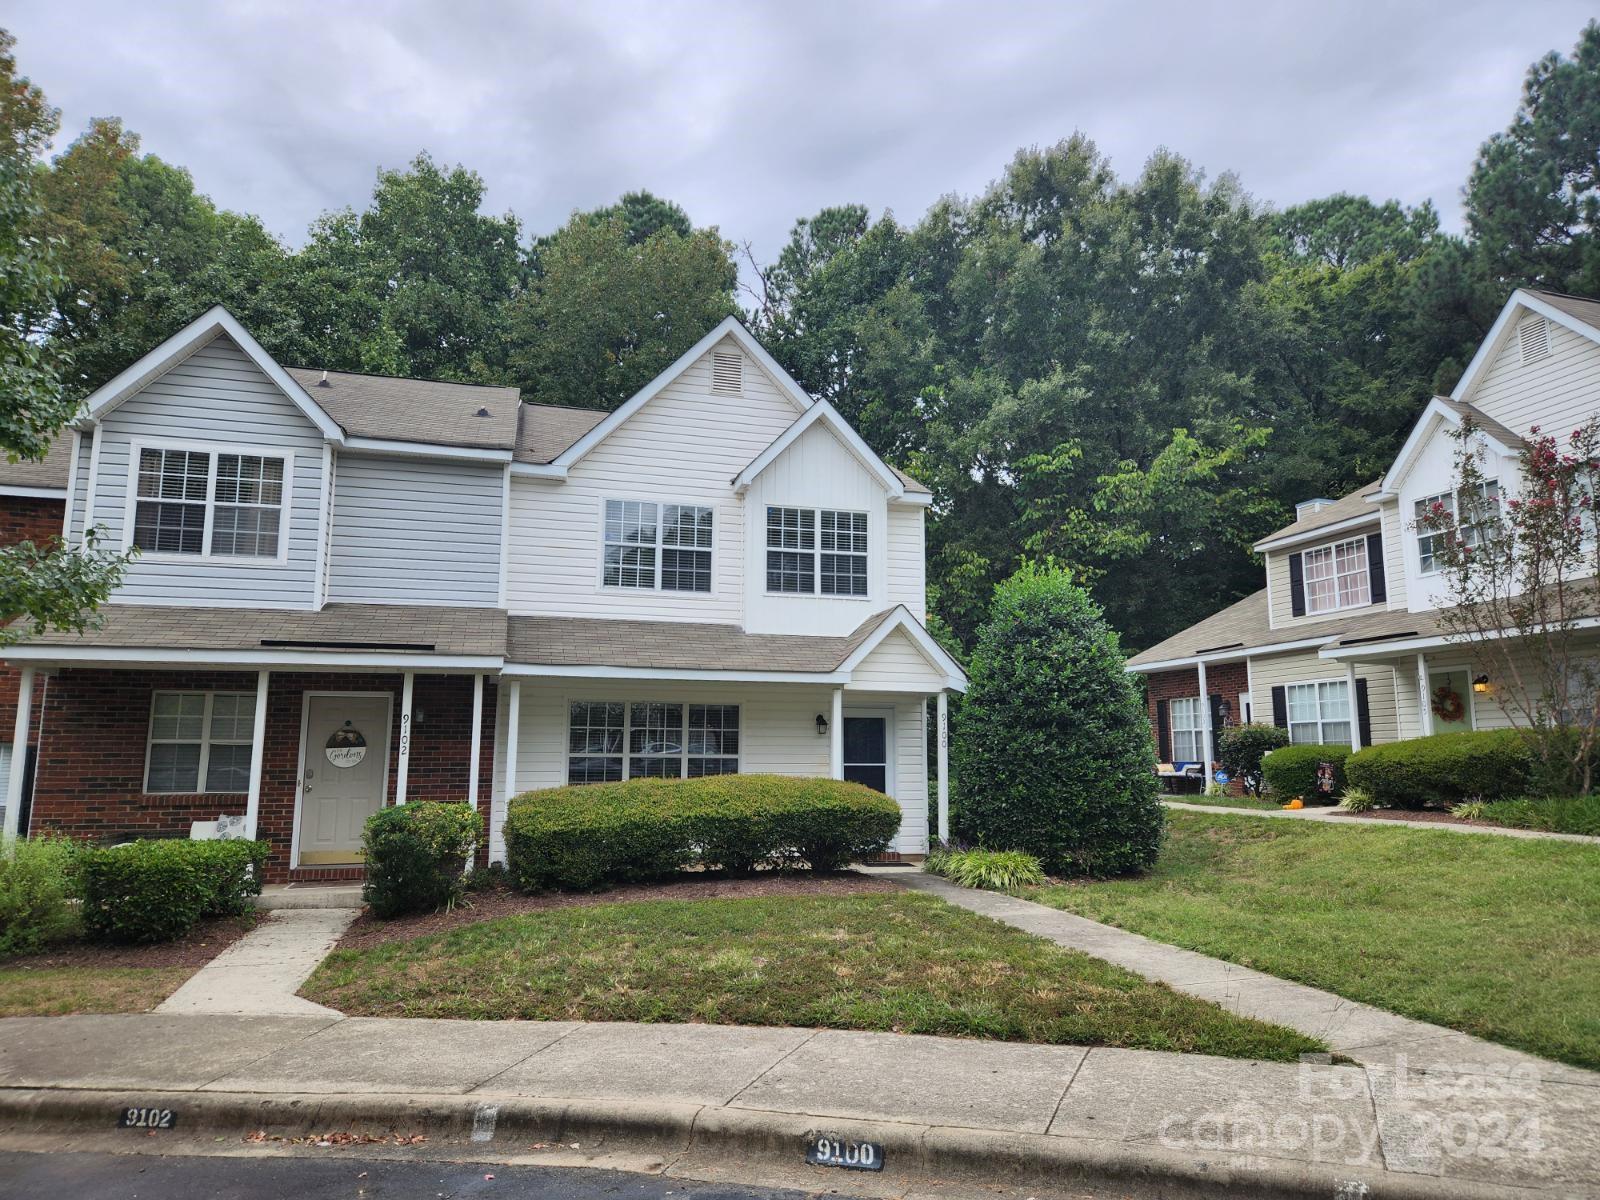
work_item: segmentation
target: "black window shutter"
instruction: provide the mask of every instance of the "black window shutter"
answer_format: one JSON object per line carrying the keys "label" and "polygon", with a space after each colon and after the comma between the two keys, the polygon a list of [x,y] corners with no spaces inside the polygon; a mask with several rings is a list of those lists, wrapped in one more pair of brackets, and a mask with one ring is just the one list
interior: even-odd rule
{"label": "black window shutter", "polygon": [[1356,704],[1359,738],[1363,748],[1372,746],[1371,721],[1368,697],[1368,680],[1359,677],[1356,681]]}
{"label": "black window shutter", "polygon": [[1273,718],[1273,724],[1280,728],[1288,730],[1288,712],[1285,686],[1280,685],[1271,688],[1271,695]]}
{"label": "black window shutter", "polygon": [[1219,757],[1219,740],[1222,729],[1222,718],[1221,707],[1223,698],[1220,693],[1212,693],[1209,698],[1211,735],[1210,757],[1211,761],[1216,761]]}
{"label": "black window shutter", "polygon": [[1155,706],[1157,730],[1157,745],[1159,762],[1171,762],[1171,745],[1169,711],[1170,700],[1158,700]]}
{"label": "black window shutter", "polygon": [[1306,610],[1303,574],[1303,555],[1298,552],[1289,555],[1289,566],[1292,616],[1299,617],[1305,615]]}
{"label": "black window shutter", "polygon": [[[1373,603],[1386,602],[1386,580],[1384,567],[1382,534],[1370,534],[1367,539],[1367,553],[1369,569],[1370,598]],[[1367,744],[1363,738],[1363,745]]]}

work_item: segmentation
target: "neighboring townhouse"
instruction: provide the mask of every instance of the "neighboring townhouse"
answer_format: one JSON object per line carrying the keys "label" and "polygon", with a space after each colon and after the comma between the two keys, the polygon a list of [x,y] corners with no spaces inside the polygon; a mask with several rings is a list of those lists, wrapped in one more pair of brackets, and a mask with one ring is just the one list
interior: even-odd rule
{"label": "neighboring townhouse", "polygon": [[1600,302],[1522,289],[1512,295],[1451,395],[1430,400],[1385,476],[1337,500],[1316,499],[1297,505],[1296,520],[1254,544],[1265,561],[1265,588],[1129,659],[1128,670],[1147,676],[1149,714],[1160,762],[1201,764],[1208,779],[1214,766],[1218,730],[1254,720],[1284,727],[1294,743],[1348,744],[1355,748],[1451,730],[1505,727],[1512,719],[1500,702],[1491,660],[1444,636],[1437,619],[1446,583],[1433,558],[1434,538],[1416,527],[1417,515],[1436,501],[1452,506],[1459,430],[1469,418],[1486,456],[1486,472],[1500,497],[1510,499],[1521,491],[1519,454],[1535,426],[1548,433],[1569,432],[1600,412]]}
{"label": "neighboring townhouse", "polygon": [[[29,636],[3,653],[32,709],[11,702],[12,759],[6,831],[58,829],[103,840],[199,833],[223,815],[273,843],[269,880],[352,878],[359,874],[361,824],[378,806],[420,799],[472,800],[488,819],[487,857],[501,859],[507,797],[530,789],[606,780],[758,772],[857,779],[896,798],[904,815],[892,852],[917,856],[927,851],[931,743],[943,753],[947,693],[965,688],[962,670],[925,630],[924,523],[930,492],[880,459],[828,403],[809,397],[733,318],[722,323],[617,411],[604,412],[520,403],[516,390],[283,367],[220,307],[197,320],[97,391],[45,465],[0,467],[0,488],[27,471],[44,472],[54,509],[44,522],[76,544],[94,526],[109,545],[140,550],[94,632]],[[34,499],[0,490],[5,507]]]}

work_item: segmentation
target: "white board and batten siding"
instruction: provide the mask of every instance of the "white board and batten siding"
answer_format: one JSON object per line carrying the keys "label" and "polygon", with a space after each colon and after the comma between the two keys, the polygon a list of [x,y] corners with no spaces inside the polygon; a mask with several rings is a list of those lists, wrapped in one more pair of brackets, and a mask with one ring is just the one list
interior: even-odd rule
{"label": "white board and batten siding", "polygon": [[498,598],[504,468],[497,464],[371,457],[341,454],[336,457],[328,600],[339,602],[496,606]]}
{"label": "white board and batten siding", "polygon": [[1594,416],[1600,403],[1600,345],[1550,320],[1546,324],[1548,352],[1524,364],[1521,329],[1545,318],[1525,316],[1507,335],[1489,367],[1464,399],[1520,435],[1527,436],[1536,424],[1544,433],[1562,437]]}
{"label": "white board and batten siding", "polygon": [[887,576],[888,604],[903,604],[921,622],[926,622],[926,585],[925,508],[919,505],[890,504],[888,510]]}
{"label": "white board and batten siding", "polygon": [[[798,406],[751,360],[744,358],[742,395],[712,392],[711,359],[717,353],[741,352],[727,339],[686,370],[575,465],[562,483],[513,476],[507,605],[512,613],[738,624],[744,618],[744,508],[730,481],[802,414]],[[713,507],[712,592],[696,593],[602,587],[601,581],[604,507],[608,499],[692,504]]]}
{"label": "white board and batten siding", "polygon": [[186,560],[135,558],[114,598],[120,602],[291,608],[314,607],[319,564],[317,550],[324,438],[314,425],[230,339],[218,337],[121,404],[101,421],[94,485],[94,522],[104,528],[112,546],[122,546],[129,522],[129,473],[138,469],[131,456],[134,443],[150,442],[206,448],[249,449],[287,457],[288,511],[283,514],[279,535],[286,539],[285,562],[222,558]]}

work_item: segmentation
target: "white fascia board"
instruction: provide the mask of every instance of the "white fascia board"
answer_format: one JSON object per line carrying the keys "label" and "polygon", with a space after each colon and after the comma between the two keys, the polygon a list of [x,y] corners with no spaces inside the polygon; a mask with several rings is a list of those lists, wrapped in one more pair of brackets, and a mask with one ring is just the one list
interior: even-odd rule
{"label": "white fascia board", "polygon": [[44,487],[33,487],[17,485],[8,485],[0,484],[0,496],[23,498],[56,499],[66,499],[68,495],[68,489],[64,488]]}
{"label": "white fascia board", "polygon": [[848,682],[848,674],[842,671],[824,672],[793,672],[601,666],[583,665],[579,666],[506,663],[500,673],[507,678],[545,677],[608,680],[652,680],[781,683],[840,685]]}
{"label": "white fascia board", "polygon": [[[1434,435],[1438,426],[1447,425],[1454,428],[1461,426],[1462,418],[1444,402],[1444,398],[1436,396],[1430,400],[1384,477],[1379,489],[1373,496],[1380,502],[1398,497],[1402,483],[1415,458]],[[1520,448],[1508,445],[1490,433],[1480,428],[1476,432],[1506,454],[1516,454]]]}
{"label": "white fascia board", "polygon": [[1258,552],[1276,550],[1320,540],[1326,537],[1374,523],[1381,523],[1381,511],[1376,510],[1298,534],[1270,539],[1255,543],[1251,549]]}
{"label": "white fascia board", "polygon": [[945,676],[945,686],[952,690],[965,692],[967,684],[967,677],[962,667],[932,636],[915,616],[903,605],[899,605],[860,646],[842,661],[839,669],[850,674],[895,630],[904,630],[911,638],[931,666]]}
{"label": "white fascia board", "polygon": [[753,481],[815,424],[824,423],[859,462],[878,479],[892,500],[900,500],[904,494],[904,487],[899,478],[867,444],[828,401],[819,400],[788,427],[731,481],[736,492],[742,494],[749,488]]}
{"label": "white fascia board", "polygon": [[931,508],[933,503],[933,495],[926,493],[903,490],[901,495],[891,498],[890,503],[904,507],[912,507]]}
{"label": "white fascia board", "polygon": [[[1329,646],[1319,653],[1320,658],[1335,661],[1358,660],[1389,657],[1396,654],[1462,645],[1460,639],[1441,634],[1368,642],[1346,646]],[[1502,629],[1490,632],[1475,640],[1501,640],[1523,636],[1518,631]],[[1571,625],[1578,630],[1600,629],[1600,616],[1576,619]]]}
{"label": "white fascia board", "polygon": [[1520,289],[1513,292],[1450,395],[1451,400],[1470,402],[1470,396],[1498,353],[1521,313],[1527,312],[1539,315],[1593,342],[1600,343],[1600,331],[1528,292]]}
{"label": "white fascia board", "polygon": [[568,471],[566,467],[549,464],[538,464],[519,462],[513,462],[511,466],[511,472],[514,476],[562,481],[568,477]]}
{"label": "white fascia board", "polygon": [[318,429],[327,440],[342,445],[345,440],[344,431],[264,349],[248,331],[221,305],[209,310],[142,357],[97,390],[86,401],[80,427],[96,423],[152,381],[178,365],[220,335],[227,335],[260,368]]}
{"label": "white fascia board", "polygon": [[1318,648],[1338,637],[1338,633],[1327,633],[1320,636],[1257,646],[1228,648],[1201,654],[1126,666],[1127,673],[1148,674],[1195,666],[1203,662],[1209,665],[1237,661],[1289,652],[1296,650]]}
{"label": "white fascia board", "polygon": [[682,374],[722,339],[730,336],[767,371],[802,412],[818,402],[804,392],[788,373],[772,359],[736,317],[729,316],[721,322],[632,397],[564,451],[549,465],[570,468]]}
{"label": "white fascia board", "polygon": [[280,649],[219,650],[157,647],[120,648],[23,644],[6,647],[2,656],[8,661],[44,662],[65,665],[142,666],[187,669],[229,666],[278,668],[414,670],[433,673],[446,672],[498,671],[504,661],[500,656],[472,655],[457,656],[377,651],[327,651]]}
{"label": "white fascia board", "polygon": [[353,453],[368,453],[376,455],[436,459],[467,460],[488,463],[506,464],[512,461],[512,450],[475,447],[466,447],[365,437],[349,437],[344,443],[343,450]]}

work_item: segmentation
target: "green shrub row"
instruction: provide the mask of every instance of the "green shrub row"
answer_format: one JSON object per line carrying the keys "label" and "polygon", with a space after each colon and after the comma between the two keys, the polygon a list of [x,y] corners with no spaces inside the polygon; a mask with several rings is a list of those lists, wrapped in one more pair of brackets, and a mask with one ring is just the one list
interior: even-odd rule
{"label": "green shrub row", "polygon": [[37,953],[51,944],[75,936],[81,926],[75,901],[78,895],[77,844],[68,839],[48,836],[16,841],[11,855],[0,855],[0,958]]}
{"label": "green shrub row", "polygon": [[1282,801],[1298,796],[1308,803],[1314,803],[1321,795],[1317,789],[1317,777],[1320,764],[1324,762],[1332,763],[1334,782],[1333,792],[1327,797],[1330,801],[1341,795],[1346,784],[1346,761],[1352,753],[1348,744],[1296,744],[1273,750],[1262,759],[1261,767],[1265,781],[1275,798]]}
{"label": "green shrub row", "polygon": [[111,942],[138,943],[167,941],[182,937],[205,917],[241,914],[249,910],[262,885],[262,871],[270,850],[267,842],[235,840],[196,841],[174,840],[142,840],[121,846],[80,850],[77,859],[82,886],[84,928],[92,937]]}
{"label": "green shrub row", "polygon": [[1533,775],[1532,757],[1524,737],[1514,730],[1452,732],[1371,747],[1351,756],[1346,766],[1350,782],[1366,790],[1378,806],[1399,808],[1450,807],[1465,800],[1480,799],[1490,801],[1526,794]]}
{"label": "green shrub row", "polygon": [[504,828],[509,872],[515,885],[526,892],[553,889],[590,890],[618,883],[660,878],[694,865],[742,874],[760,865],[795,865],[801,860],[817,871],[831,871],[886,849],[899,827],[900,811],[894,800],[865,786],[833,780],[762,775],[730,775],[688,780],[645,779],[534,791],[513,799]]}
{"label": "green shrub row", "polygon": [[365,874],[363,896],[376,916],[386,920],[409,913],[432,911],[455,904],[463,893],[465,864],[483,834],[483,818],[467,803],[418,802],[382,808],[367,820],[364,828]]}

